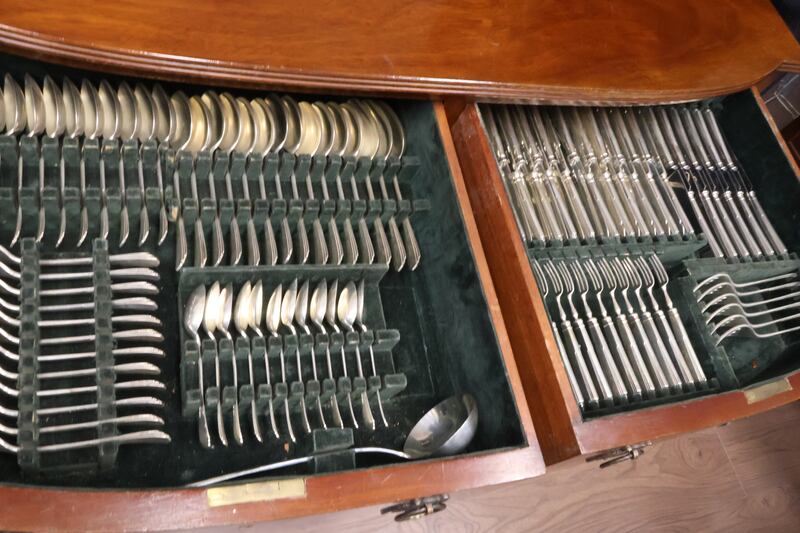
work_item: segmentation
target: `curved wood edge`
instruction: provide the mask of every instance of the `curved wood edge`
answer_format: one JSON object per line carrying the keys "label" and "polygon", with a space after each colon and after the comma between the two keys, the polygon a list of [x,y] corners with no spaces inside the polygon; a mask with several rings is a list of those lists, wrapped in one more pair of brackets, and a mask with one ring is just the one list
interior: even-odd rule
{"label": "curved wood edge", "polygon": [[678,102],[721,96],[749,88],[778,70],[800,73],[800,48],[796,57],[784,59],[761,67],[762,71],[754,72],[753,78],[725,84],[689,88],[685,90],[666,90],[662,88],[627,90],[610,87],[585,88],[553,85],[521,84],[446,78],[373,75],[356,76],[320,70],[315,72],[156,53],[143,50],[113,49],[72,43],[54,36],[0,24],[0,50],[37,60],[52,62],[72,67],[111,72],[115,74],[193,83],[213,84],[248,88],[293,90],[298,92],[327,91],[369,94],[438,95],[465,95],[475,99],[491,101],[509,100],[534,103],[552,103],[565,102],[603,104],[632,104]]}
{"label": "curved wood edge", "polygon": [[534,423],[536,427],[545,462],[549,464],[562,461],[580,453],[571,421],[580,421],[580,412],[571,390],[523,244],[520,238],[506,193],[476,105],[470,103],[455,122],[452,130],[474,212],[496,289],[502,305],[502,310]]}
{"label": "curved wood edge", "polygon": [[760,90],[756,87],[752,87],[751,92],[755,100],[785,156],[794,172],[796,177],[800,180],[800,167],[791,150],[786,142],[784,137],[777,125],[766,104]]}
{"label": "curved wood edge", "polygon": [[435,117],[450,167],[465,226],[504,361],[527,441],[527,446],[453,458],[435,459],[413,464],[401,464],[352,472],[324,475],[306,478],[307,497],[230,505],[209,508],[205,489],[119,490],[79,490],[0,486],[0,496],[4,509],[0,516],[0,530],[110,531],[127,530],[159,530],[202,527],[227,524],[242,524],[331,512],[530,478],[544,473],[545,465],[522,388],[505,325],[471,208],[442,103],[434,102]]}
{"label": "curved wood edge", "polygon": [[575,426],[576,435],[580,444],[581,453],[587,454],[645,441],[652,441],[675,436],[679,434],[697,431],[761,413],[800,399],[800,370],[784,378],[791,385],[791,389],[755,403],[749,403],[746,394],[741,390],[726,392],[693,400],[599,418],[583,422]]}

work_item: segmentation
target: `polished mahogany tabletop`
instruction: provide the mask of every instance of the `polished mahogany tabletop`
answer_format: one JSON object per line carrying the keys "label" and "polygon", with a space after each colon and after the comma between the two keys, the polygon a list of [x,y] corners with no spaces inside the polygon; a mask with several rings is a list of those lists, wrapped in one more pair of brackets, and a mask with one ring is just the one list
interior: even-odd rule
{"label": "polished mahogany tabletop", "polygon": [[457,93],[484,98],[619,101],[668,101],[722,94],[748,87],[778,68],[800,69],[800,49],[769,0],[630,0],[565,2],[556,0],[402,0],[331,2],[316,0],[296,0],[289,2],[194,0],[52,0],[45,3],[26,0],[0,1],[0,49],[56,62],[148,76],[250,86],[278,86],[309,90],[438,94]]}

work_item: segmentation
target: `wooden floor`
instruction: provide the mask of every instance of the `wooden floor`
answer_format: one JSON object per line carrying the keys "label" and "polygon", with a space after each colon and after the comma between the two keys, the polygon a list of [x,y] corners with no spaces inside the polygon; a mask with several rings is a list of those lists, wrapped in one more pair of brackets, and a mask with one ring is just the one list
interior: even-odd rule
{"label": "wooden floor", "polygon": [[[378,506],[333,514],[247,526],[248,531],[345,531],[349,533],[373,531],[391,532],[530,531],[683,531],[800,531],[800,406],[798,402],[759,416],[656,444],[637,460],[600,471],[597,465],[575,460],[550,468],[544,476],[526,481],[451,494],[447,511],[410,523],[396,525],[388,516],[380,516]],[[233,531],[237,528],[217,528],[203,531]]]}

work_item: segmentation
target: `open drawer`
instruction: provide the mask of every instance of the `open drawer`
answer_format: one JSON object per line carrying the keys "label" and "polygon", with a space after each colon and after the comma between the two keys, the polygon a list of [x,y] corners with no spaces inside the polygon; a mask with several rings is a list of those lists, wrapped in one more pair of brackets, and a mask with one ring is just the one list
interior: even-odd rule
{"label": "open drawer", "polygon": [[[795,213],[800,186],[797,170],[756,89],[701,103],[664,110],[682,157],[668,157],[675,150],[668,136],[662,146],[648,125],[647,108],[599,108],[587,115],[586,108],[539,108],[476,104],[468,105],[453,123],[453,134],[474,211],[546,463],[554,463],[573,456],[619,448],[719,424],[777,407],[800,397],[796,336],[796,292],[776,285],[796,279],[798,242]],[[642,183],[625,183],[619,193],[630,198],[656,198],[647,187],[661,187],[663,198],[675,197],[694,231],[681,231],[682,223],[671,232],[634,232],[579,235],[581,226],[556,238],[547,229],[563,230],[550,189],[549,149],[541,146],[541,138],[565,154],[559,171],[574,178],[559,201],[574,215],[573,200],[584,203],[591,221],[607,198],[600,188],[604,179],[627,179],[638,172]],[[712,210],[724,201],[725,181],[734,166],[743,169],[741,186],[731,190],[754,191],[784,248],[772,254],[748,253],[747,246],[766,243],[766,233],[748,237],[732,230],[723,244],[714,224],[734,230],[742,220],[708,219],[702,229],[685,192],[720,191],[719,199],[709,196]],[[709,155],[716,146],[704,137],[711,122],[694,123],[713,113],[734,159],[729,166],[712,156],[687,158],[685,146],[698,139]],[[597,182],[586,188],[586,155],[593,156],[591,166],[602,159],[603,146],[628,154],[622,170],[614,159],[610,175],[596,170]],[[579,128],[598,133],[620,124],[632,134],[633,144],[617,130],[617,139],[608,137],[587,149]],[[542,216],[543,231],[522,218],[525,207]],[[637,346],[643,371],[655,380],[646,387],[634,363]],[[646,358],[663,350],[666,360],[662,373]],[[718,214],[753,213],[745,202],[738,208],[727,204]],[[693,378],[690,358],[675,358],[690,349],[701,379]],[[668,181],[647,186],[644,176],[663,176]],[[615,345],[609,327],[619,332],[622,343]],[[664,129],[663,117],[655,107],[659,129]],[[668,303],[658,290],[663,280]],[[709,250],[707,240],[717,240],[715,250]],[[539,155],[528,149],[534,144],[542,149]],[[667,319],[670,306],[677,320]],[[519,199],[526,195],[532,202],[526,205]],[[600,121],[599,129],[592,130],[592,121]],[[564,140],[565,127],[574,137]],[[583,159],[569,160],[579,151]]]}
{"label": "open drawer", "polygon": [[[321,179],[336,191],[336,177],[313,169],[328,169],[335,157],[267,153],[261,158],[199,152],[195,156],[155,144],[62,137],[3,135],[0,194],[5,207],[0,228],[6,247],[13,238],[17,206],[21,204],[20,268],[47,267],[42,261],[83,255],[94,268],[94,283],[110,283],[105,273],[116,254],[145,251],[159,257],[156,303],[164,357],[151,359],[165,388],[153,394],[164,404],[157,411],[170,444],[95,445],[86,453],[37,453],[36,444],[53,443],[35,427],[47,423],[42,395],[19,409],[33,414],[5,422],[22,426],[20,453],[0,456],[0,496],[8,509],[0,519],[2,529],[157,529],[251,522],[320,513],[515,480],[543,474],[543,462],[452,143],[441,102],[386,99],[402,123],[407,142],[401,159],[376,162],[366,158],[339,158],[335,163],[351,170],[353,185],[366,198],[366,179],[379,191],[379,170],[395,167],[406,202],[357,201],[349,195],[343,215],[336,200],[322,199]],[[368,216],[372,228],[375,217],[410,216],[422,256],[417,269],[396,271],[384,265],[286,264],[245,266],[192,266],[196,231],[210,242],[218,216],[239,219],[242,242],[246,243],[249,219],[261,211],[256,241],[264,243],[265,225],[290,215],[292,239],[306,216],[310,235],[316,217],[326,212],[341,232],[346,217]],[[306,335],[283,322],[278,337],[269,339],[269,321],[256,340],[253,328],[228,343],[218,331],[196,343],[184,327],[184,304],[198,285],[230,284],[235,292],[261,282],[264,310],[278,283],[287,289],[295,279],[317,282],[366,283],[365,333]],[[406,434],[422,414],[449,395],[471,393],[479,409],[477,433],[467,448],[454,456],[405,461],[378,455],[352,453],[352,446],[401,449]],[[35,376],[44,347],[38,305],[42,290],[67,288],[71,281],[37,274],[22,275],[21,335],[19,376],[16,386],[34,395],[48,387]],[[120,377],[106,368],[123,362],[115,350],[112,302],[94,306],[95,328],[105,327],[105,342],[97,332],[93,346],[103,353],[103,375],[89,376],[89,394],[97,394],[97,417],[109,417],[100,402]],[[43,78],[101,81],[134,85],[140,82],[2,55],[3,70],[20,82],[27,73],[41,84]],[[319,459],[209,489],[185,487],[194,481],[308,454],[317,454]],[[290,201],[280,201],[268,181],[265,197],[248,202],[235,184],[232,202],[214,201],[206,183],[215,182],[219,198],[224,197],[228,168],[235,182],[247,182],[254,196],[267,171],[289,196],[295,177],[302,192]],[[220,444],[214,416],[222,398],[223,425],[231,432],[234,398],[242,407],[240,425],[250,424],[249,405],[258,406],[263,444],[247,425],[243,443]],[[301,398],[317,431],[316,398],[326,392],[325,402],[338,402],[347,429],[305,433]],[[362,393],[369,396],[379,428],[353,430],[347,407],[349,394],[361,422]],[[333,380],[311,378],[312,346],[320,359],[327,348],[334,354]],[[188,265],[176,272],[177,212],[183,215],[190,249]],[[280,439],[268,434],[267,408],[293,420],[296,443],[289,438],[285,420],[280,420]],[[373,345],[380,380],[354,378],[359,346],[366,374]],[[201,403],[207,411],[214,447],[204,449],[198,437],[198,414]],[[234,386],[212,387],[216,360],[223,361],[222,380],[230,382],[230,363],[240,371]],[[168,94],[202,95],[209,87],[161,83]],[[273,370],[271,385],[262,365],[255,373],[255,386],[246,385],[249,357]],[[169,221],[163,245],[157,243],[161,202],[167,202]],[[91,428],[80,439],[114,437],[116,427]],[[83,205],[88,205],[88,238],[76,245]],[[69,355],[86,349],[77,341],[65,341],[56,349]],[[139,245],[140,212],[149,219],[151,234]],[[297,100],[346,102],[348,98],[300,95]],[[120,240],[126,204],[131,234],[122,246]],[[374,405],[381,394],[388,426],[383,428]],[[350,377],[343,381],[339,352],[350,361]],[[62,209],[67,229],[61,245],[56,247]],[[250,101],[267,93],[229,89]],[[101,217],[110,215],[107,240],[95,239],[103,231]],[[59,184],[59,158],[63,152],[66,187]],[[163,190],[154,181],[158,164],[162,166]],[[109,188],[98,190],[101,164]],[[94,298],[115,298],[106,285]],[[118,171],[127,178],[127,188],[116,187]],[[200,182],[198,197],[190,194],[193,178]],[[80,169],[86,177],[85,192],[78,186]],[[100,359],[82,356],[91,370]],[[54,328],[69,339],[68,324]],[[4,397],[0,403],[10,409],[15,400]],[[224,222],[225,244],[233,227]],[[61,425],[83,421],[75,414]],[[347,320],[335,315],[332,320],[343,327]],[[318,200],[307,194],[305,177]],[[172,174],[185,187],[173,187]],[[198,379],[204,380],[205,390],[197,390]],[[144,188],[136,178],[144,171]],[[14,363],[1,362],[9,373]],[[140,81],[149,91],[154,82]],[[21,168],[22,188],[16,183]]]}

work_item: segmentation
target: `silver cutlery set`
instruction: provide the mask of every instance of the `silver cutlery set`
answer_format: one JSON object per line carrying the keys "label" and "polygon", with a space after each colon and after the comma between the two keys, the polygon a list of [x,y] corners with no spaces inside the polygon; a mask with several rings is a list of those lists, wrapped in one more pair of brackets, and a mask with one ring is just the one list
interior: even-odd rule
{"label": "silver cutlery set", "polygon": [[557,309],[553,323],[553,328],[572,387],[581,408],[589,409],[639,401],[707,387],[707,378],[667,290],[668,275],[655,253],[636,256],[595,257],[539,260],[532,263],[543,299]]}
{"label": "silver cutlery set", "polygon": [[737,282],[728,274],[723,272],[712,275],[697,283],[693,290],[710,335],[714,338],[717,346],[736,334],[746,333],[758,339],[767,339],[800,330],[800,277],[796,271],[785,273],[763,276],[753,280]]}
{"label": "silver cutlery set", "polygon": [[[583,108],[520,106],[485,106],[481,109],[524,241],[542,243],[620,239],[683,237],[702,231],[714,256],[740,259],[767,258],[785,255],[787,250],[768,219],[746,175],[737,162],[724,138],[713,110],[703,105],[682,105],[633,108]],[[687,215],[677,191],[681,189],[696,222],[696,227]]]}
{"label": "silver cutlery set", "polygon": [[[80,81],[80,89],[66,77],[60,86],[48,75],[41,86],[27,74],[23,90],[11,76],[5,75],[0,120],[5,134],[28,140],[77,140],[81,143],[80,174],[80,226],[76,243],[79,247],[92,232],[86,189],[98,186],[101,194],[97,237],[107,239],[113,225],[119,229],[114,242],[124,247],[137,220],[139,247],[151,240],[161,246],[174,222],[176,266],[180,270],[189,258],[188,238],[193,240],[193,266],[304,264],[387,264],[396,270],[417,268],[421,253],[410,220],[411,203],[403,197],[398,172],[403,164],[406,138],[400,119],[390,107],[381,101],[309,102],[274,95],[249,99],[211,91],[189,96],[178,90],[169,96],[158,83],[150,89],[139,83],[132,89],[124,80],[114,88],[109,82]],[[43,157],[39,157],[38,184],[40,203],[35,239],[43,240],[48,223],[42,195],[48,187],[57,188],[60,206],[56,248],[63,244],[70,224],[79,222],[67,215],[65,189],[71,171],[62,153],[56,172],[46,170]],[[274,184],[265,183],[263,168],[269,154],[280,154],[291,166],[272,176]],[[98,176],[88,176],[85,149],[103,141]],[[170,158],[180,158],[188,155],[190,196],[182,197],[178,164]],[[183,213],[189,199],[197,210],[211,202],[211,221],[197,215],[189,229]],[[157,142],[159,154],[152,177],[143,162],[145,147]],[[140,152],[134,169],[126,168],[120,144]],[[20,194],[16,227],[11,240],[12,246],[23,234],[23,200]],[[202,153],[214,167],[221,160],[223,178],[199,168]],[[276,201],[299,205],[299,213],[291,218],[274,207]],[[260,201],[274,206],[259,222],[252,205]],[[29,186],[20,149],[18,191]],[[146,200],[151,186],[156,192],[157,214],[149,212]],[[248,171],[232,177],[235,158],[240,158]],[[320,212],[320,202],[339,206],[335,215]],[[112,206],[119,202],[119,224],[110,221]],[[341,161],[350,160],[364,172],[355,172]],[[167,185],[168,167],[172,167],[172,183]],[[120,194],[118,201],[108,195],[112,189]],[[370,209],[356,210],[364,202]],[[48,183],[54,172],[57,183]],[[110,167],[117,176],[107,175]]]}
{"label": "silver cutlery set", "polygon": [[0,448],[19,455],[21,461],[39,462],[38,454],[96,448],[112,463],[117,445],[170,442],[170,436],[160,429],[164,424],[163,417],[153,413],[163,409],[165,387],[159,366],[151,361],[165,358],[161,325],[155,300],[158,258],[146,252],[108,254],[103,241],[96,242],[94,253],[77,256],[41,258],[34,239],[28,238],[22,240],[22,257],[0,246],[0,275],[9,281],[0,281],[0,344],[0,358],[17,367],[18,373],[8,370],[0,364],[0,416],[17,423],[0,423]]}
{"label": "silver cutlery set", "polygon": [[[373,319],[365,315],[365,279],[349,281],[323,278],[316,281],[295,278],[285,286],[280,283],[268,292],[262,280],[233,283],[196,285],[184,303],[183,322],[187,339],[194,339],[185,344],[182,366],[188,366],[191,359],[199,398],[196,412],[200,442],[206,448],[212,447],[217,439],[225,447],[232,440],[241,446],[245,441],[244,423],[258,443],[269,439],[297,441],[299,433],[311,433],[314,428],[363,428],[373,432],[378,424],[388,427],[382,397],[388,396],[382,386],[375,355],[379,341],[365,321]],[[246,353],[246,371],[242,373],[235,357],[230,360],[231,370],[228,382],[221,378],[221,363],[219,354],[226,339],[230,341],[236,337],[243,339]],[[221,349],[213,351],[213,360],[198,353],[205,337]],[[218,396],[227,386],[232,388],[230,411],[226,414]],[[247,405],[241,405],[240,385],[248,385],[253,394]],[[300,345],[299,339],[302,334],[310,336],[307,353]],[[208,422],[207,403],[214,406],[216,422]],[[209,385],[217,390],[215,401],[209,402],[207,396]],[[227,418],[231,419],[232,439],[228,437]],[[365,345],[369,356],[366,364],[361,350]],[[216,426],[216,440],[211,437],[210,426]],[[256,356],[257,340],[261,341],[260,355]],[[344,335],[340,342],[333,339],[340,333]],[[314,332],[324,338],[323,347]],[[277,352],[275,358],[270,353],[274,347]],[[320,387],[321,382],[327,382],[328,387]]]}

